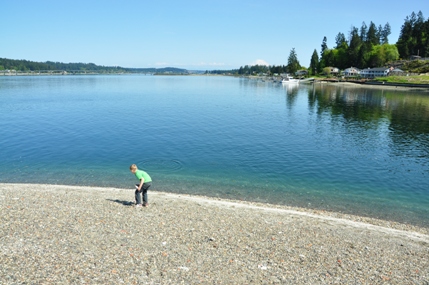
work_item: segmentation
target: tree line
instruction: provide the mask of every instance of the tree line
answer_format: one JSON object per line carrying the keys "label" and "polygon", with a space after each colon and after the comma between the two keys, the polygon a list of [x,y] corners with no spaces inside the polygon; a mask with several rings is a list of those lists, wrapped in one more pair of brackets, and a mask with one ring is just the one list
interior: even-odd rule
{"label": "tree line", "polygon": [[301,69],[306,69],[309,74],[317,74],[323,72],[326,67],[336,67],[340,69],[344,69],[349,67],[366,68],[381,67],[400,58],[409,60],[411,56],[416,55],[424,57],[429,57],[429,19],[425,20],[423,14],[420,10],[417,14],[413,13],[405,18],[405,22],[401,28],[400,36],[396,44],[389,44],[389,37],[391,33],[391,25],[387,22],[384,26],[378,25],[371,21],[368,26],[364,21],[360,28],[352,26],[347,36],[340,31],[335,38],[335,45],[332,49],[328,47],[326,35],[323,39],[321,46],[320,55],[315,48],[310,60],[310,66],[307,68],[300,66],[294,47],[290,52],[287,65],[275,66],[247,66],[241,67],[237,70],[237,74],[241,75],[259,73],[293,73]]}
{"label": "tree line", "polygon": [[411,15],[406,17],[405,22],[401,28],[400,35],[397,43],[396,43],[399,53],[402,58],[408,58],[411,56],[416,55],[424,57],[429,57],[429,19],[425,20],[422,12],[420,10],[417,15],[413,12]]}
{"label": "tree line", "polygon": [[310,69],[313,73],[322,71],[324,67],[333,66],[343,69],[352,66],[360,68],[383,66],[386,62],[397,60],[400,57],[396,46],[389,44],[388,37],[391,33],[391,28],[388,22],[382,27],[380,24],[378,27],[371,21],[368,27],[364,21],[360,29],[352,25],[347,38],[342,32],[338,33],[335,39],[336,46],[330,50],[327,45],[327,38],[323,37],[319,62],[314,55],[316,50],[313,53],[310,63]]}
{"label": "tree line", "polygon": [[12,70],[24,72],[52,71],[57,70],[69,72],[79,72],[116,73],[163,73],[188,74],[188,70],[171,67],[161,68],[126,68],[118,66],[102,66],[91,63],[67,63],[47,61],[48,62],[37,62],[25,60],[17,60],[4,58],[0,58],[0,70]]}
{"label": "tree line", "polygon": [[100,66],[93,63],[67,63],[47,61],[45,62],[37,62],[26,60],[17,60],[4,58],[0,58],[0,70],[13,70],[25,72],[31,71],[60,70],[69,72],[74,71],[112,71],[116,71],[118,72],[125,70],[117,66],[113,67]]}
{"label": "tree line", "polygon": [[[270,66],[262,65],[246,65],[243,67],[241,67],[237,70],[231,71],[238,75],[255,74],[275,74],[290,73],[295,72],[302,68],[299,61],[294,47],[290,52],[287,65],[280,65],[276,66],[274,65]],[[209,73],[219,73],[215,71]]]}

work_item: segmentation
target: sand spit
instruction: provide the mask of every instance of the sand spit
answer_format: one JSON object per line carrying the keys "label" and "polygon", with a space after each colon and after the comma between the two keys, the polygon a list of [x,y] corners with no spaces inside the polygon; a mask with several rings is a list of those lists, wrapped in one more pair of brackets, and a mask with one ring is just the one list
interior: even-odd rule
{"label": "sand spit", "polygon": [[384,221],[347,215],[245,202],[241,202],[153,191],[149,192],[150,208],[135,208],[133,204],[133,190],[105,188],[48,185],[0,184],[0,265],[0,284],[234,284],[429,284],[429,236],[428,229]]}

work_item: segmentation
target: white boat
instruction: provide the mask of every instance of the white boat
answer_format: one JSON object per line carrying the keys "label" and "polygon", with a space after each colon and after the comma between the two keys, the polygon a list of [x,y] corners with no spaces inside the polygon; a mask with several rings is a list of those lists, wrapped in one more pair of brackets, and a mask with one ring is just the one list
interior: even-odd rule
{"label": "white boat", "polygon": [[299,83],[300,80],[298,79],[296,79],[287,74],[285,78],[283,78],[281,82],[284,83]]}

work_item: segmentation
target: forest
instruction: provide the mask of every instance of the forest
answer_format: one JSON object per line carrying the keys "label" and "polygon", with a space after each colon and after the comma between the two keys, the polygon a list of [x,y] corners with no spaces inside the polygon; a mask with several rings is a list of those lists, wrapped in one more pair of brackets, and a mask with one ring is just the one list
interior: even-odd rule
{"label": "forest", "polygon": [[188,70],[170,67],[162,68],[127,68],[116,66],[102,66],[91,63],[69,63],[53,62],[49,61],[45,62],[37,62],[25,60],[16,60],[4,58],[0,58],[0,70],[14,70],[24,72],[56,71],[65,71],[71,73],[82,73],[86,72],[105,73],[156,73],[187,74]]}
{"label": "forest", "polygon": [[371,21],[368,26],[364,21],[360,28],[352,26],[347,36],[340,31],[335,38],[335,47],[329,48],[327,44],[327,40],[326,36],[323,38],[319,54],[315,48],[311,58],[309,68],[302,67],[299,63],[295,49],[291,50],[289,56],[287,65],[275,66],[248,66],[240,67],[237,71],[238,74],[270,73],[270,74],[281,73],[294,73],[300,70],[305,69],[311,75],[322,73],[325,67],[336,67],[342,70],[352,66],[360,69],[386,66],[391,62],[401,59],[408,60],[413,56],[429,57],[429,19],[425,20],[423,14],[420,10],[416,15],[413,11],[411,15],[406,17],[404,23],[401,28],[398,41],[394,44],[389,44],[389,36],[391,32],[390,24],[378,25]]}

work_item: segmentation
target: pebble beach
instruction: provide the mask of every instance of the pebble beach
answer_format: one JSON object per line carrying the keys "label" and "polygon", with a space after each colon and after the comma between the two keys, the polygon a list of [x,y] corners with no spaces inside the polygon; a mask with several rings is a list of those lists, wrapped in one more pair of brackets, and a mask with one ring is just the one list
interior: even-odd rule
{"label": "pebble beach", "polygon": [[282,206],[168,193],[149,189],[149,207],[136,208],[134,204],[134,189],[126,189],[34,184],[0,184],[0,265],[0,284],[429,284],[429,229],[387,221],[343,214]]}

